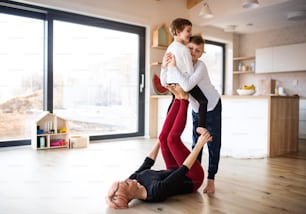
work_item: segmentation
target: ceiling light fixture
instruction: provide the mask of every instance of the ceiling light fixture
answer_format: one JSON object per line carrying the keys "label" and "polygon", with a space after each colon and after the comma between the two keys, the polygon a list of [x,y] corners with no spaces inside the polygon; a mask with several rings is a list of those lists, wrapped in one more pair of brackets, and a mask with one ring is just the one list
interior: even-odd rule
{"label": "ceiling light fixture", "polygon": [[259,4],[258,0],[243,0],[242,3],[242,7],[244,8],[251,9],[255,8],[259,6]]}
{"label": "ceiling light fixture", "polygon": [[297,21],[306,19],[306,11],[292,11],[294,12],[289,12],[287,16],[287,19],[290,21]]}
{"label": "ceiling light fixture", "polygon": [[203,6],[200,11],[199,16],[206,19],[214,17],[213,16],[213,15],[207,2],[208,1],[205,1]]}

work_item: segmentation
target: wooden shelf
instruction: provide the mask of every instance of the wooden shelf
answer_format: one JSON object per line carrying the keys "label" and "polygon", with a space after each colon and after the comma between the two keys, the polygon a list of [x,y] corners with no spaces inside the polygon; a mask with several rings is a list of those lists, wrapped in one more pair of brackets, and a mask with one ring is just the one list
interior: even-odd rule
{"label": "wooden shelf", "polygon": [[233,71],[233,74],[245,74],[256,73],[254,71]]}
{"label": "wooden shelf", "polygon": [[67,145],[62,145],[64,146],[54,146],[46,147],[42,148],[38,147],[37,150],[44,150],[53,149],[64,148],[68,148]]}
{"label": "wooden shelf", "polygon": [[[254,73],[255,67],[255,56],[245,56],[241,57],[234,57],[233,60],[233,74],[245,74]],[[240,68],[239,63],[242,67],[239,70],[239,66]]]}
{"label": "wooden shelf", "polygon": [[255,56],[249,56],[247,57],[234,57],[233,60],[236,61],[250,60],[255,60]]}
{"label": "wooden shelf", "polygon": [[162,46],[158,45],[160,46],[152,46],[152,48],[159,49],[166,50],[168,46]]}
{"label": "wooden shelf", "polygon": [[152,61],[151,66],[158,66],[162,65],[162,62],[153,62]]}

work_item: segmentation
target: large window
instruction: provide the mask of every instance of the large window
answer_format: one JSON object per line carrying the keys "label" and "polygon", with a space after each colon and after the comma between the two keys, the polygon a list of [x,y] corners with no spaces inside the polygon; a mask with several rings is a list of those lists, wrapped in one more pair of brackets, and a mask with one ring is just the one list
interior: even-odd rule
{"label": "large window", "polygon": [[7,1],[0,3],[0,76],[0,146],[30,144],[31,134],[38,115],[43,111],[49,111],[69,121],[68,127],[72,134],[88,134],[92,139],[101,139],[122,137],[139,136],[144,135],[144,100],[145,34],[145,28],[127,24],[33,6]]}

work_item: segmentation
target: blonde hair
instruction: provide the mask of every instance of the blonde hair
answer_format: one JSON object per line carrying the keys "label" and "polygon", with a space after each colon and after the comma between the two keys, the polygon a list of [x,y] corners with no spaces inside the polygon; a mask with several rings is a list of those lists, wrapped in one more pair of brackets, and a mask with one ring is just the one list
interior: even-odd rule
{"label": "blonde hair", "polygon": [[203,44],[204,45],[205,44],[205,40],[203,39],[201,35],[194,35],[190,37],[190,42],[195,44],[198,45],[202,45]]}
{"label": "blonde hair", "polygon": [[106,197],[106,202],[110,208],[119,209],[123,209],[128,208],[128,206],[129,200],[126,192],[124,191],[119,194],[118,193],[119,187],[120,189],[119,182],[114,182],[111,186]]}

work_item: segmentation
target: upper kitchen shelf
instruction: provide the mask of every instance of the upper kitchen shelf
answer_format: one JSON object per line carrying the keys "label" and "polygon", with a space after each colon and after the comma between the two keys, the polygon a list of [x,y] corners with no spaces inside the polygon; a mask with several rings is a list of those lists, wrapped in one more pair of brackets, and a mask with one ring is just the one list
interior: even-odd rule
{"label": "upper kitchen shelf", "polygon": [[236,61],[252,60],[255,60],[255,56],[249,56],[247,57],[234,57],[233,60]]}

